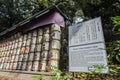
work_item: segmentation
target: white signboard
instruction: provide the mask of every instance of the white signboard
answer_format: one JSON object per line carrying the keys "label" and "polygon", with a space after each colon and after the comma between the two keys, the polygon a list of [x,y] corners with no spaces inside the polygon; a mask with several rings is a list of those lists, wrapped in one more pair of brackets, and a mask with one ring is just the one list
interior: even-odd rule
{"label": "white signboard", "polygon": [[89,72],[91,71],[104,73],[108,73],[108,69],[107,62],[105,46],[104,42],[104,38],[102,29],[101,20],[100,18],[97,18],[90,20],[82,23],[76,24],[72,26],[69,27],[69,70],[72,72]]}

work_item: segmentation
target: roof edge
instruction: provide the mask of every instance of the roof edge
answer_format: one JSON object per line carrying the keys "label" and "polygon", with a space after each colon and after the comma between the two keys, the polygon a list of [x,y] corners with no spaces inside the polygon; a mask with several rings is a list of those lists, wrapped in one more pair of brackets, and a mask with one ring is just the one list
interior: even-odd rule
{"label": "roof edge", "polygon": [[2,36],[11,31],[16,29],[16,28],[20,27],[24,25],[30,21],[35,18],[37,18],[49,12],[49,10],[54,9],[55,8],[60,14],[61,15],[65,18],[65,19],[70,21],[68,17],[59,9],[57,5],[54,4],[49,7],[35,14],[31,17],[28,19],[26,19],[20,22],[12,27],[9,28],[4,31],[3,30],[0,34],[0,36]]}

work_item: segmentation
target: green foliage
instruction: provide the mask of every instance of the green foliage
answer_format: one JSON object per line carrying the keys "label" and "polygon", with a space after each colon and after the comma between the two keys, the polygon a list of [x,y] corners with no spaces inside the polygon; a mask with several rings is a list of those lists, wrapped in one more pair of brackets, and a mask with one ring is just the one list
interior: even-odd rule
{"label": "green foliage", "polygon": [[114,26],[112,30],[113,31],[118,31],[119,34],[120,32],[120,16],[115,16],[117,17],[113,17],[111,18],[114,24]]}
{"label": "green foliage", "polygon": [[[64,74],[60,71],[62,70],[60,70],[56,68],[57,69],[54,69],[51,75],[51,80],[71,80],[72,78],[73,77],[67,74],[63,75],[60,74]],[[33,76],[33,78],[37,80],[37,79],[44,80],[45,80],[45,75],[41,74],[43,75],[38,76],[40,75]]]}
{"label": "green foliage", "polygon": [[[120,62],[120,42],[119,38],[116,38],[116,40],[109,42],[107,48],[108,56],[109,66],[110,70],[108,71],[110,71],[110,75],[119,75],[120,73],[120,64],[119,66]],[[117,17],[113,17],[111,18],[113,22],[114,26],[112,30],[112,31],[114,34],[114,36],[120,34],[120,16],[115,16]]]}
{"label": "green foliage", "polygon": [[32,76],[32,78],[38,80],[38,79],[41,80],[45,80],[45,75],[41,74],[42,75],[38,75]]}
{"label": "green foliage", "polygon": [[71,80],[72,76],[65,74],[67,75],[60,75],[63,73],[58,69],[54,69],[53,73],[52,74],[51,80]]}
{"label": "green foliage", "polygon": [[21,21],[30,17],[34,14],[46,8],[55,3],[69,18],[73,20],[73,16],[74,18],[76,14],[74,13],[78,13],[76,12],[80,10],[84,11],[82,13],[82,17],[87,17],[89,18],[99,16],[103,16],[101,17],[105,20],[103,20],[103,24],[105,27],[110,25],[110,17],[113,16],[119,15],[120,9],[119,5],[119,1],[117,0],[109,0],[111,1],[105,0],[0,0],[0,6],[1,4],[0,9],[0,32],[8,28],[9,27],[11,27]]}
{"label": "green foliage", "polygon": [[112,64],[110,65],[110,69],[109,72],[110,70],[110,75],[120,75],[120,66],[119,65]]}

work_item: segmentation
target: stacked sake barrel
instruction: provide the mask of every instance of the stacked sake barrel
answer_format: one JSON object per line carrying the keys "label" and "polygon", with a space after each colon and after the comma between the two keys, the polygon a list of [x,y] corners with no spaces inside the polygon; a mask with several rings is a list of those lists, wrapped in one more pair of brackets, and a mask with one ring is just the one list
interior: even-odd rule
{"label": "stacked sake barrel", "polygon": [[26,70],[27,68],[28,58],[30,47],[31,38],[28,38],[28,35],[29,33],[25,34],[23,34],[22,43],[21,49],[20,52],[18,66],[18,70]]}
{"label": "stacked sake barrel", "polygon": [[3,41],[0,46],[1,46],[1,50],[0,51],[1,53],[0,58],[1,56],[0,61],[1,63],[0,64],[1,64],[0,67],[0,68],[5,69],[7,64],[7,58],[8,60],[7,53],[7,42],[5,40],[5,44]]}
{"label": "stacked sake barrel", "polygon": [[13,41],[12,44],[12,46],[10,42],[11,47],[10,51],[11,51],[9,54],[9,61],[10,59],[9,68],[11,70],[16,70],[17,69],[18,59],[20,53],[19,44],[19,40],[20,34],[18,33],[19,34],[15,34],[12,38],[11,40]]}
{"label": "stacked sake barrel", "polygon": [[39,64],[40,71],[46,71],[47,62],[49,49],[51,48],[49,48],[50,42],[50,27],[48,26],[44,28],[43,29],[43,33],[42,37],[43,35],[42,42],[42,48],[41,46],[42,49],[40,59],[40,66]]}
{"label": "stacked sake barrel", "polygon": [[39,69],[40,64],[40,60],[41,50],[42,52],[41,48],[42,44],[43,32],[42,28],[39,29],[35,31],[37,32],[33,32],[35,33],[32,35],[36,36],[37,41],[36,39],[36,45],[34,51],[35,49],[34,55],[34,57],[33,60],[34,58],[33,63],[32,70],[35,71],[40,71],[40,67]]}
{"label": "stacked sake barrel", "polygon": [[[22,69],[22,63],[23,55],[20,53],[23,51],[21,51],[23,44],[23,40],[24,36],[20,35],[18,38],[18,46],[15,58],[15,60],[17,63],[17,67],[13,68],[15,69],[20,70]],[[15,66],[15,65],[14,64],[14,66]]]}
{"label": "stacked sake barrel", "polygon": [[[38,71],[39,66],[40,54],[41,49],[40,51],[41,44],[40,44],[37,42],[38,38],[37,40],[38,36],[38,30],[34,30],[32,33],[31,47],[30,52],[29,58],[28,67],[29,69],[27,70],[31,70],[30,69],[34,71]],[[32,61],[32,62],[31,63],[31,61]]]}
{"label": "stacked sake barrel", "polygon": [[[32,70],[32,66],[33,62],[34,54],[36,42],[36,35],[38,35],[34,33],[36,33],[36,31],[32,32],[34,31],[28,33],[28,35],[27,43],[26,50],[28,47],[29,52],[28,50],[28,54],[25,54],[28,62],[27,61],[26,68],[27,66],[26,70],[31,71]],[[35,34],[35,35],[34,36],[34,34]]]}
{"label": "stacked sake barrel", "polygon": [[11,38],[9,42],[10,42],[9,45],[10,50],[8,54],[9,54],[9,56],[8,59],[9,57],[7,69],[12,70],[16,70],[17,68],[18,61],[18,57],[20,53],[20,50],[18,44],[19,46],[19,40],[20,34],[18,34],[20,33],[16,34],[13,36]]}
{"label": "stacked sake barrel", "polygon": [[9,59],[10,57],[9,69],[12,70],[13,68],[14,61],[15,57],[15,53],[16,45],[15,47],[16,41],[16,35],[15,35],[11,37],[12,43],[10,52]]}
{"label": "stacked sake barrel", "polygon": [[0,60],[1,63],[0,68],[3,69],[8,69],[13,70],[11,69],[16,69],[17,65],[17,58],[16,60],[18,46],[18,38],[19,34],[17,34],[5,40],[3,40],[3,43],[1,45],[0,52],[1,54],[0,55],[2,55],[2,57],[0,58],[1,62]]}
{"label": "stacked sake barrel", "polygon": [[2,45],[3,49],[2,47],[2,54],[1,61],[2,59],[1,67],[0,68],[5,69],[9,69],[9,59],[8,61],[9,57],[9,54],[7,53],[11,51],[8,51],[8,47],[9,45],[8,40],[4,40],[3,44]]}
{"label": "stacked sake barrel", "polygon": [[47,71],[52,71],[56,68],[58,68],[59,57],[60,49],[60,37],[61,31],[60,26],[56,25],[58,24],[53,24],[51,27],[50,40],[50,48],[48,56],[48,60]]}
{"label": "stacked sake barrel", "polygon": [[1,41],[0,44],[0,69],[12,70],[16,70],[37,71],[52,71],[55,69],[53,68],[58,68],[59,55],[60,51],[60,37],[61,31],[60,26],[56,24],[52,24],[52,25],[45,26],[38,29],[33,30],[28,32],[24,34],[20,34],[19,32],[10,37],[6,39]]}

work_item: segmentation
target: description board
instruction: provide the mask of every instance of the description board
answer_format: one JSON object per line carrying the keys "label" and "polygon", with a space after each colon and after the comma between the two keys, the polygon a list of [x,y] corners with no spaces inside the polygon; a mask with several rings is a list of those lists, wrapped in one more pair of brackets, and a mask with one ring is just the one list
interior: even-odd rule
{"label": "description board", "polygon": [[107,59],[106,54],[104,38],[103,33],[101,22],[101,18],[99,18],[101,17],[97,18],[84,22],[73,25],[69,27],[69,71],[74,72],[88,72],[92,71],[95,72],[108,73]]}

